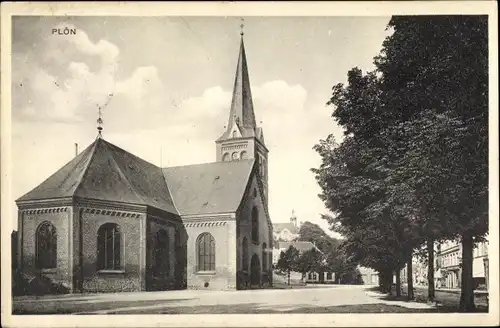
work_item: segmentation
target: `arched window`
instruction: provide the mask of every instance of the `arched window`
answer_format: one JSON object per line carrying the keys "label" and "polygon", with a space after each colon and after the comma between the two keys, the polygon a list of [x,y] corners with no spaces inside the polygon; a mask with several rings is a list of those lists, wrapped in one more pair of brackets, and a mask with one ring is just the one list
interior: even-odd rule
{"label": "arched window", "polygon": [[237,137],[237,133],[235,129],[232,133],[232,138],[236,138]]}
{"label": "arched window", "polygon": [[244,160],[248,159],[248,155],[246,151],[242,151],[240,155],[240,157],[243,161]]}
{"label": "arched window", "polygon": [[238,153],[237,152],[233,152],[232,155],[232,160],[238,160]]}
{"label": "arched window", "polygon": [[262,267],[264,271],[267,270],[267,244],[265,243],[263,243],[262,248]]}
{"label": "arched window", "polygon": [[230,155],[227,153],[226,152],[223,156],[222,160],[225,161],[229,161],[230,159]]}
{"label": "arched window", "polygon": [[248,271],[248,241],[246,237],[244,237],[242,243],[242,267],[243,271]]}
{"label": "arched window", "polygon": [[98,265],[98,270],[117,270],[121,269],[121,238],[120,229],[118,225],[113,223],[106,223],[99,228],[98,233],[97,249]]}
{"label": "arched window", "polygon": [[203,233],[198,237],[197,242],[197,251],[198,255],[197,257],[198,261],[197,265],[198,271],[215,271],[215,240],[213,236],[209,233]]}
{"label": "arched window", "polygon": [[252,210],[252,242],[257,243],[259,242],[259,222],[258,211],[256,207],[255,206]]}
{"label": "arched window", "polygon": [[42,269],[52,269],[57,267],[57,234],[56,229],[52,223],[48,222],[43,222],[38,226],[36,233],[36,262],[37,268]]}
{"label": "arched window", "polygon": [[157,274],[168,274],[170,266],[169,255],[170,254],[169,249],[169,245],[168,234],[166,230],[161,229],[157,232],[156,237],[154,259],[155,269]]}

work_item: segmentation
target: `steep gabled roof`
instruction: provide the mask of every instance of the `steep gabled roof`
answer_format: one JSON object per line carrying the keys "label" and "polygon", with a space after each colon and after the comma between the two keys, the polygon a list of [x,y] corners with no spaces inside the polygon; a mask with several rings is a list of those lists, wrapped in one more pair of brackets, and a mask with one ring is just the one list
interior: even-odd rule
{"label": "steep gabled roof", "polygon": [[77,197],[144,205],[157,208],[171,213],[179,214],[173,204],[172,198],[160,168],[98,137],[95,142],[88,146],[84,151],[31,191],[19,198],[16,202],[73,197]]}
{"label": "steep gabled roof", "polygon": [[289,222],[290,223],[274,223],[273,226],[273,231],[276,233],[280,233],[282,230],[287,229],[291,232],[291,233],[296,234],[298,233],[298,229],[294,224]]}
{"label": "steep gabled roof", "polygon": [[172,193],[176,207],[181,215],[195,215],[236,212],[240,205],[251,176],[254,159],[237,161],[221,162],[173,167],[163,168],[163,173]]}
{"label": "steep gabled roof", "polygon": [[287,249],[291,246],[292,246],[297,249],[300,253],[314,249],[321,252],[314,244],[308,241],[302,241],[282,242],[280,241],[278,244],[278,248],[281,249]]}

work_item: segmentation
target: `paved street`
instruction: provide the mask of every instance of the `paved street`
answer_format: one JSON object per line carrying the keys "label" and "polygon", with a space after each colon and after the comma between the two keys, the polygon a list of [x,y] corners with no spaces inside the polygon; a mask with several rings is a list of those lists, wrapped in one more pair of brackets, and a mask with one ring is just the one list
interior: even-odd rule
{"label": "paved street", "polygon": [[333,285],[309,286],[305,288],[237,291],[214,291],[192,290],[160,292],[122,293],[87,295],[71,295],[36,297],[21,297],[14,300],[14,314],[64,314],[68,313],[81,314],[187,314],[210,313],[214,314],[235,313],[325,313],[348,312],[434,312],[434,308],[426,304],[397,301],[388,301],[365,286]]}

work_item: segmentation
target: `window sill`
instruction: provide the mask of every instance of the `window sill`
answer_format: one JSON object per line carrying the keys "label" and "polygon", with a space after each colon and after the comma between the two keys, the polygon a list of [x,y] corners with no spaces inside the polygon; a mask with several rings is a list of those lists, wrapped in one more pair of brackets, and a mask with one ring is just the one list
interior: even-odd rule
{"label": "window sill", "polygon": [[216,271],[197,271],[196,274],[199,275],[215,275],[216,273]]}
{"label": "window sill", "polygon": [[40,272],[43,273],[56,273],[57,269],[55,268],[47,268],[45,269],[40,269]]}
{"label": "window sill", "polygon": [[100,274],[124,274],[125,272],[125,270],[98,270],[97,272]]}

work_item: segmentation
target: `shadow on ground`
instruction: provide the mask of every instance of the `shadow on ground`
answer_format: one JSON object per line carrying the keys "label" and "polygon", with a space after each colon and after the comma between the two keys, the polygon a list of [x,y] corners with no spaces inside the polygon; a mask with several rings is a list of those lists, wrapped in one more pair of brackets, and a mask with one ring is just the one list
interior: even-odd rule
{"label": "shadow on ground", "polygon": [[112,310],[114,309],[130,307],[139,307],[158,306],[164,304],[166,308],[170,302],[171,303],[192,300],[188,298],[183,298],[181,299],[157,300],[146,300],[142,301],[134,300],[123,301],[111,300],[101,300],[97,301],[93,299],[84,299],[76,301],[70,301],[63,299],[58,300],[49,306],[44,302],[32,302],[17,304],[15,304],[12,314],[15,315],[30,315],[65,314],[71,314],[78,313],[87,314],[88,312]]}
{"label": "shadow on ground", "polygon": [[[446,313],[458,313],[458,309],[460,298],[460,294],[436,290],[435,295],[437,306],[436,308],[427,310],[427,312]],[[386,301],[407,302],[407,290],[403,289],[400,296],[396,296],[395,290],[390,294],[379,293],[378,287],[371,288],[368,288],[367,291],[376,292],[380,294],[378,299]],[[484,296],[476,295],[475,297],[476,313],[488,313],[489,309],[488,302]],[[423,287],[417,287],[414,291],[414,298],[413,302],[422,303],[428,303],[427,292],[427,288]]]}
{"label": "shadow on ground", "polygon": [[404,313],[415,312],[420,313],[433,311],[418,309],[409,309],[399,306],[394,305],[376,304],[347,305],[326,307],[294,306],[282,307],[263,307],[262,304],[254,303],[249,304],[227,305],[217,305],[198,307],[169,307],[152,311],[149,309],[145,309],[123,312],[108,312],[107,314],[195,314],[261,314],[294,313]]}

